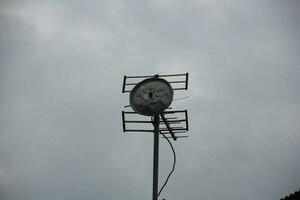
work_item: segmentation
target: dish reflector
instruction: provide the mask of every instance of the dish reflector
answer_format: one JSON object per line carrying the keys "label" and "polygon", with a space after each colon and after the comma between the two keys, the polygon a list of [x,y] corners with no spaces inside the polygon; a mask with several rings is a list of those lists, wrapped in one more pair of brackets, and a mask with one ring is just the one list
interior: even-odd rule
{"label": "dish reflector", "polygon": [[146,79],[142,81],[135,86],[130,93],[130,105],[134,111],[142,115],[151,116],[162,113],[165,110],[169,107],[172,102],[174,93],[172,88],[170,84],[165,80],[157,77],[152,78]]}

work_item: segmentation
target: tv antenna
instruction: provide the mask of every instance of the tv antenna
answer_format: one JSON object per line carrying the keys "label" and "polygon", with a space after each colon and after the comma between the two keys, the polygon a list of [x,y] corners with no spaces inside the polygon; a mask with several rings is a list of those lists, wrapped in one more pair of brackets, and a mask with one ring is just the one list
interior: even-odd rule
{"label": "tv antenna", "polygon": [[[175,141],[179,138],[189,137],[185,133],[189,130],[187,110],[174,110],[170,106],[172,103],[174,95],[174,91],[179,90],[188,90],[188,73],[184,74],[176,74],[162,75],[158,74],[151,76],[124,76],[123,81],[122,93],[129,93],[129,101],[130,105],[125,106],[125,108],[131,108],[131,111],[122,111],[122,116],[123,132],[154,132],[153,163],[153,187],[152,200],[157,200],[162,190],[165,186],[170,176],[174,170],[176,161],[176,157],[174,149],[169,139],[170,137]],[[159,192],[158,190],[158,172],[159,150],[159,135],[161,134],[168,141],[171,146],[174,156],[173,168]],[[144,126],[140,128],[142,124]]]}

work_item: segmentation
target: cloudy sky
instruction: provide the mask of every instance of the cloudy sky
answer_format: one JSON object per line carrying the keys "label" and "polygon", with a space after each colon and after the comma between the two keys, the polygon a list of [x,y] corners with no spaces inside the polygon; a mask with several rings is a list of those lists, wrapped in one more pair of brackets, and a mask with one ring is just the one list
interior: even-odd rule
{"label": "cloudy sky", "polygon": [[[300,2],[296,0],[141,0],[90,0],[86,1],[72,0],[61,1],[57,0],[0,0],[0,200],[113,200],[152,199],[152,134],[138,133],[128,134],[122,133],[121,112],[128,103],[128,96],[120,93],[123,75],[146,75],[160,73],[190,73],[190,90],[174,94],[177,98],[189,95],[188,99],[174,102],[172,107],[189,111],[190,125],[189,138],[180,140],[174,143],[177,154],[176,170],[160,198],[172,200],[192,199],[257,200],[276,200],[300,188],[300,131],[300,59],[299,55],[300,49]],[[172,165],[172,153],[165,140],[161,140],[160,165],[160,184],[164,181]]]}

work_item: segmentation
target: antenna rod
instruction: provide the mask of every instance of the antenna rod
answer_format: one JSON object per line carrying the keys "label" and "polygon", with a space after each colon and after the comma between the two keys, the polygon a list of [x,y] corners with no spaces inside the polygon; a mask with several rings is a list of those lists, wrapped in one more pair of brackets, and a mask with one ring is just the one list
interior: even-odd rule
{"label": "antenna rod", "polygon": [[158,171],[159,153],[159,131],[160,117],[157,113],[157,115],[154,115],[154,141],[153,158],[153,193],[152,198],[153,200],[157,200],[158,198]]}
{"label": "antenna rod", "polygon": [[172,130],[172,129],[169,125],[164,115],[162,113],[161,116],[167,128],[167,129],[170,133],[173,139],[176,140],[177,139],[175,135]]}

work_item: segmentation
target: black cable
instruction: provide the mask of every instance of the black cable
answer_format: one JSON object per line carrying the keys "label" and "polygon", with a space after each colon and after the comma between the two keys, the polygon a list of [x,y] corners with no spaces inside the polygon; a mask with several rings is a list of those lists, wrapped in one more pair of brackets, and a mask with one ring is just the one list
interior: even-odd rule
{"label": "black cable", "polygon": [[[164,188],[167,184],[170,177],[175,170],[176,160],[176,153],[174,148],[168,137],[164,136],[166,135],[160,131],[159,131],[162,136],[163,134],[163,136],[168,142],[172,150],[174,159],[172,169],[168,175],[164,183],[159,191],[158,195],[156,196],[159,196]],[[151,120],[153,123],[153,117],[152,115]],[[163,200],[165,200],[164,198]]]}
{"label": "black cable", "polygon": [[161,188],[157,196],[159,196],[166,185],[172,173],[174,172],[176,163],[176,154],[174,148],[172,144],[168,138],[169,137],[164,136],[166,135],[160,131],[160,134],[164,135],[163,136],[168,142],[169,143],[173,153],[174,159],[173,165],[172,169],[167,177],[166,181],[165,182]]}

